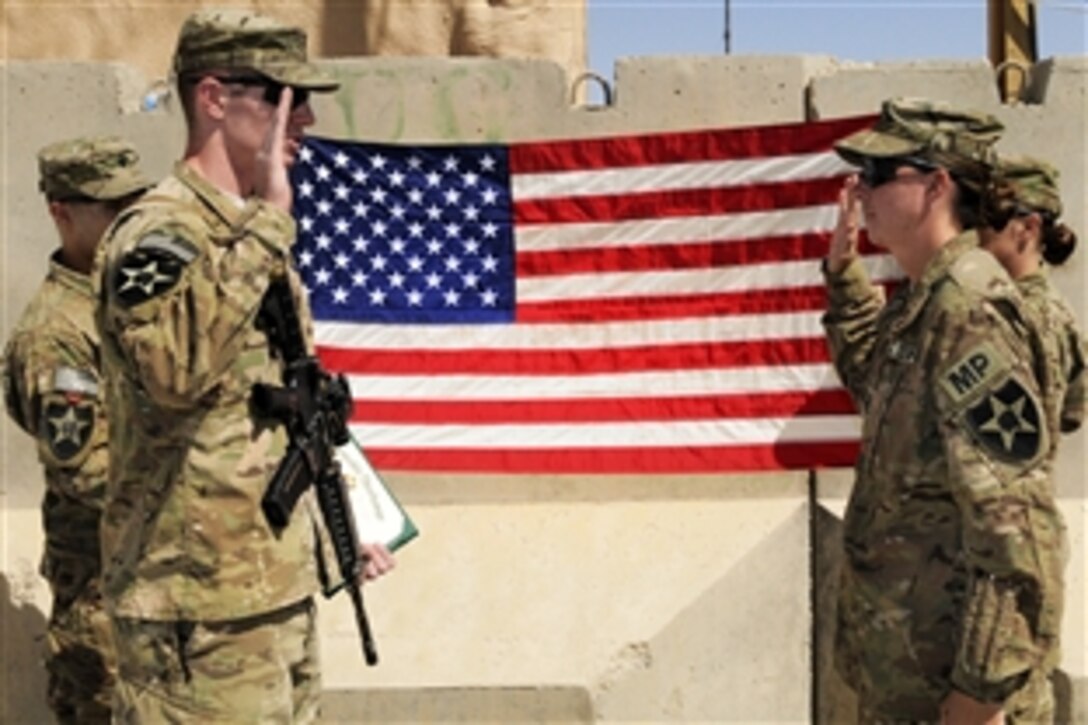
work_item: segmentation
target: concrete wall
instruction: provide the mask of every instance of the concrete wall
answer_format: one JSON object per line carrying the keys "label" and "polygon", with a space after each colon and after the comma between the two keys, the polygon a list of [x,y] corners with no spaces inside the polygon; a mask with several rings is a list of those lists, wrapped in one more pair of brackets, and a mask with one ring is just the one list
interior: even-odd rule
{"label": "concrete wall", "polygon": [[[801,721],[850,722],[850,697],[827,667],[829,620],[842,505],[851,477],[837,470],[810,481],[805,473],[740,477],[569,477],[527,478],[390,476],[393,485],[424,533],[399,556],[400,569],[365,592],[383,663],[373,670],[363,666],[349,605],[343,597],[321,606],[327,716],[337,721]],[[1077,231],[1088,231],[1084,210],[1087,59],[1070,57],[1038,66],[1031,105],[1002,107],[985,62],[878,65],[842,64],[828,57],[737,57],[625,58],[616,69],[616,103],[608,109],[571,108],[567,76],[558,66],[539,61],[344,59],[328,62],[345,82],[340,94],[317,100],[318,133],[397,141],[513,140],[796,121],[870,112],[889,94],[916,94],[962,102],[997,112],[1009,126],[1007,151],[1028,151],[1057,161],[1065,179],[1067,220]],[[129,67],[101,64],[7,62],[0,74],[3,234],[0,243],[2,336],[6,336],[41,275],[54,238],[35,186],[34,151],[49,141],[78,133],[117,132],[134,139],[153,174],[163,174],[181,149],[181,122],[172,103],[153,113],[133,113],[147,81]],[[41,721],[43,677],[35,664],[48,596],[35,571],[40,545],[37,508],[41,485],[30,442],[5,420],[0,426],[1,700],[8,722]],[[1083,433],[1066,440],[1057,484],[1072,543],[1063,678],[1065,711],[1086,720],[1085,459]],[[1084,252],[1056,275],[1056,282],[1085,320]]]}
{"label": "concrete wall", "polygon": [[[832,75],[812,80],[810,98],[815,117],[826,118],[865,112],[890,95],[924,95],[943,99],[994,112],[1008,128],[998,148],[1010,153],[1027,153],[1051,160],[1059,167],[1065,208],[1064,219],[1077,231],[1083,246],[1088,234],[1088,211],[1085,204],[1088,125],[1088,58],[1082,57],[1042,62],[1035,67],[1026,96],[1031,103],[1003,107],[996,101],[990,73],[985,64],[906,64],[890,67],[861,66],[844,68]],[[1067,694],[1059,702],[1059,715],[1081,722],[1088,720],[1088,627],[1088,601],[1085,533],[1088,522],[1088,456],[1085,451],[1085,431],[1063,440],[1058,467],[1057,492],[1059,504],[1069,526],[1072,557],[1068,569],[1062,667],[1057,688]],[[818,491],[821,534],[831,544],[839,532],[836,524],[849,490],[849,476],[822,476]],[[1052,271],[1052,279],[1077,313],[1082,326],[1088,318],[1085,292],[1088,270],[1083,249],[1065,265]],[[828,671],[822,712],[829,715],[849,702],[849,697],[840,697],[834,674]],[[831,642],[821,638],[820,656],[824,657]],[[830,633],[830,621],[822,618],[821,635]],[[825,558],[830,573],[838,563]],[[828,605],[820,613],[829,613]]]}
{"label": "concrete wall", "polygon": [[179,26],[191,12],[205,6],[249,7],[306,30],[311,54],[317,57],[389,55],[398,56],[476,56],[502,58],[535,58],[553,61],[574,75],[586,68],[586,0],[301,0],[176,0],[134,3],[129,0],[69,0],[65,2],[0,2],[0,57],[14,60],[123,61],[152,78],[167,76]]}

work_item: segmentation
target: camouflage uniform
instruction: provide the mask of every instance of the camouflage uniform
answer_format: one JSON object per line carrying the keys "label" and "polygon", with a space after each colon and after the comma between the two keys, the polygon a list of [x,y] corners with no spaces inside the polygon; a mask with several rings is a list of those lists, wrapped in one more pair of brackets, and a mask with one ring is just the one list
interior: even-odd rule
{"label": "camouflage uniform", "polygon": [[[836,367],[863,415],[862,449],[844,523],[845,557],[839,595],[836,666],[858,692],[862,721],[937,721],[940,704],[953,688],[983,702],[1002,703],[1009,722],[1047,720],[1053,708],[1046,676],[1055,665],[1062,600],[1062,528],[1045,466],[1049,437],[1033,365],[1033,350],[1016,287],[992,256],[978,248],[975,232],[966,232],[947,242],[914,284],[904,284],[886,304],[856,259],[836,274],[826,272],[830,307],[823,320]],[[842,141],[836,148],[847,160],[861,165],[869,155],[919,158],[967,173],[993,140],[993,122],[908,102],[890,102],[875,127]]]}
{"label": "camouflage uniform", "polygon": [[1040,335],[1044,354],[1044,369],[1037,375],[1044,385],[1053,446],[1056,446],[1061,433],[1073,432],[1081,427],[1085,416],[1085,345],[1074,314],[1050,283],[1044,270],[1017,279],[1017,286],[1025,301],[1024,311],[1029,325]]}
{"label": "camouflage uniform", "polygon": [[[107,472],[106,421],[99,371],[99,338],[94,325],[94,301],[89,276],[64,265],[60,251],[52,256],[47,277],[24,312],[8,342],[4,358],[4,392],[8,414],[22,428],[37,439],[38,457],[44,468],[46,485],[42,508],[45,545],[40,570],[49,583],[54,600],[47,630],[48,702],[60,722],[109,722],[112,695],[114,658],[109,639],[109,623],[101,602],[98,530]],[[40,152],[41,189],[52,200],[112,201],[139,191],[149,185],[137,169],[138,156],[130,144],[110,138],[72,140],[50,145]]]}
{"label": "camouflage uniform", "polygon": [[[117,632],[120,676],[117,717],[122,721],[311,721],[316,715],[320,689],[312,596],[317,584],[314,524],[302,505],[281,532],[270,529],[259,503],[287,448],[283,427],[254,417],[248,404],[254,383],[281,384],[282,366],[254,321],[273,267],[289,263],[296,227],[290,215],[256,197],[244,201],[226,194],[181,161],[169,176],[116,222],[96,264],[95,281],[101,301],[100,318],[112,421],[110,482],[103,520],[104,589]],[[212,11],[195,13],[182,27],[174,65],[180,75],[238,69],[313,89],[334,89],[335,83],[305,64],[305,35],[248,12]],[[310,317],[295,273],[288,269],[303,321]]]}
{"label": "camouflage uniform", "polygon": [[[1041,338],[1044,364],[1040,368],[1038,377],[1044,385],[1052,436],[1052,444],[1056,446],[1061,433],[1073,432],[1082,425],[1085,413],[1085,347],[1074,314],[1051,285],[1043,268],[1016,281],[1025,302],[1025,309],[1029,323]],[[1057,171],[1049,164],[1029,157],[1001,158],[998,169],[1002,182],[1011,190],[1016,208],[1047,216],[1052,222],[1062,215]]]}

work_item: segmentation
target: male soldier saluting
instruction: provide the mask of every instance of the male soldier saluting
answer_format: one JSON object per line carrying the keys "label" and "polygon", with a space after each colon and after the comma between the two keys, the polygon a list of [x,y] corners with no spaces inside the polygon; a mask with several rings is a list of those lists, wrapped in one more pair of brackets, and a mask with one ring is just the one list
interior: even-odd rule
{"label": "male soldier saluting", "polygon": [[101,602],[98,530],[107,476],[106,415],[101,396],[99,338],[94,323],[95,300],[88,275],[99,239],[117,213],[150,185],[137,168],[138,155],[131,145],[117,138],[91,138],[58,142],[39,152],[40,182],[62,245],[52,256],[48,274],[10,337],[5,354],[4,387],[7,412],[18,425],[37,439],[39,459],[45,470],[46,488],[42,508],[45,548],[40,570],[51,586],[53,604],[48,627],[48,703],[61,723],[110,722],[114,662],[107,617]]}
{"label": "male soldier saluting", "polygon": [[[843,189],[839,223],[825,264],[830,306],[824,320],[834,362],[863,415],[862,448],[844,524],[845,557],[839,595],[836,665],[858,692],[861,721],[980,723],[1049,721],[1053,711],[1047,678],[1055,666],[1062,598],[1062,528],[1048,475],[1048,432],[1021,295],[994,257],[979,249],[974,230],[990,180],[991,146],[1004,128],[994,117],[920,101],[887,101],[875,126],[836,143],[836,152],[861,170]],[[888,302],[869,281],[856,253],[856,201],[860,201],[870,239],[894,257],[908,279]]]}
{"label": "male soldier saluting", "polygon": [[[317,584],[314,524],[301,504],[282,531],[269,527],[260,501],[286,449],[286,433],[274,421],[258,419],[249,405],[254,383],[281,384],[283,367],[255,320],[273,270],[286,265],[304,327],[311,319],[289,256],[295,233],[287,171],[314,116],[307,101],[309,93],[334,91],[337,81],[307,62],[304,32],[251,12],[199,11],[183,23],[174,58],[177,87],[189,131],[186,152],[171,174],[117,222],[97,263],[95,279],[102,302],[100,318],[115,433],[110,439],[110,483],[103,523],[104,589],[114,620],[119,662],[117,717],[123,721],[307,722],[317,717],[320,688],[313,594]],[[393,565],[387,549],[365,546],[367,578],[379,576]]]}

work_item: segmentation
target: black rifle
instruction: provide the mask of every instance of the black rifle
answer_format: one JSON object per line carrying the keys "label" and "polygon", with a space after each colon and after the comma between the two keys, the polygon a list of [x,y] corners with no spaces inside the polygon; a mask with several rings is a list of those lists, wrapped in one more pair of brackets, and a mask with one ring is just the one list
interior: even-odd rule
{"label": "black rifle", "polygon": [[283,387],[258,383],[253,386],[251,404],[258,415],[275,418],[284,424],[289,436],[288,448],[263,497],[261,504],[266,518],[276,531],[285,527],[298,500],[311,485],[315,486],[320,510],[335,551],[341,582],[332,586],[323,570],[323,589],[326,597],[331,597],[341,588],[346,588],[351,596],[367,665],[375,665],[378,660],[358,581],[364,563],[359,555],[357,530],[340,466],[334,455],[336,447],[350,441],[347,424],[352,405],[349,385],[343,374],[331,375],[306,349],[293,295],[285,273],[281,271],[273,275],[257,316],[257,326],[267,334],[272,350],[283,360]]}

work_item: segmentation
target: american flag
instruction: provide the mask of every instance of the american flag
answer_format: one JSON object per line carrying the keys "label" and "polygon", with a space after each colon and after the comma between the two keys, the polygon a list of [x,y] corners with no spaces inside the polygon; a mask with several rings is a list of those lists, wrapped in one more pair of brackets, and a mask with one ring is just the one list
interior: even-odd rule
{"label": "american flag", "polygon": [[[314,310],[317,350],[327,368],[347,374],[355,401],[351,429],[377,468],[384,470],[513,473],[693,473],[791,469],[852,464],[860,430],[851,401],[834,375],[819,322],[825,298],[819,268],[836,217],[835,198],[847,168],[831,151],[832,142],[871,122],[869,117],[790,125],[499,145],[392,145],[309,138],[292,172],[299,235],[294,253]],[[863,259],[876,280],[896,275],[889,256],[871,252]]]}

